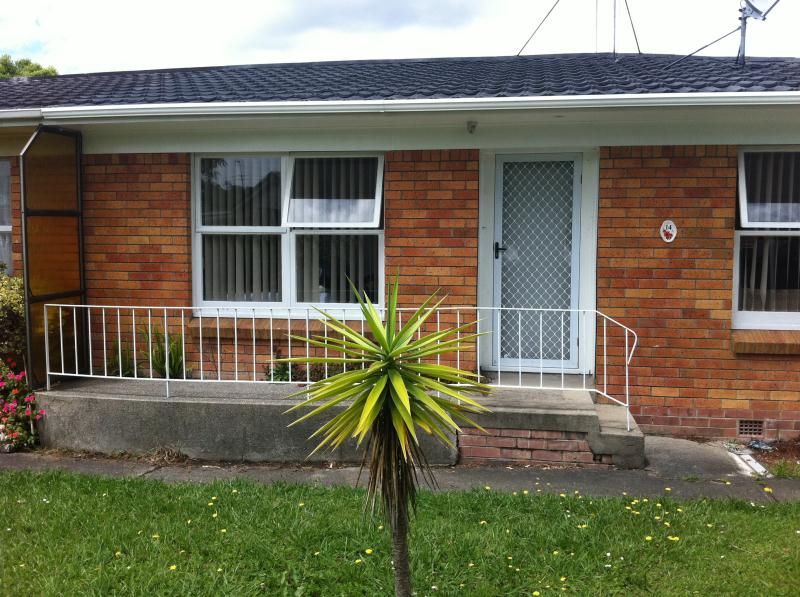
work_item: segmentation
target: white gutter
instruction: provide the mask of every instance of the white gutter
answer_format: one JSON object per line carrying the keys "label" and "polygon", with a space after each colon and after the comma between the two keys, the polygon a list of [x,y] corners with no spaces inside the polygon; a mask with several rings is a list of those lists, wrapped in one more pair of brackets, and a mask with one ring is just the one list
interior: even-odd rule
{"label": "white gutter", "polygon": [[800,91],[779,92],[739,92],[596,95],[437,99],[261,102],[226,102],[116,105],[41,108],[43,120],[91,120],[103,118],[121,118],[208,116],[236,116],[259,115],[418,112],[440,112],[486,110],[598,108],[707,106],[743,106],[800,105]]}
{"label": "white gutter", "polygon": [[42,110],[37,108],[35,109],[0,109],[0,121],[9,120],[38,120],[42,118]]}

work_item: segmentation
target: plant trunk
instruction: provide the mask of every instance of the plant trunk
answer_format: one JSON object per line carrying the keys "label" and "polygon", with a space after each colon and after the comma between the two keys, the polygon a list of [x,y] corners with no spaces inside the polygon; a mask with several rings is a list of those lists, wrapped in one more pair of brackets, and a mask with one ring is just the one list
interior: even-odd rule
{"label": "plant trunk", "polygon": [[396,597],[411,597],[410,569],[408,545],[408,510],[407,505],[404,500],[399,506],[396,520],[393,525],[392,532],[393,559],[394,565],[395,587],[395,593]]}

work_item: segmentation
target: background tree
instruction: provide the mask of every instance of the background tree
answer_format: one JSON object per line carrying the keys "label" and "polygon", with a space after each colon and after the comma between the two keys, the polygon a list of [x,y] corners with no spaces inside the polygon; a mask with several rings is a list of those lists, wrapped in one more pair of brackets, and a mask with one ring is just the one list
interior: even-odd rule
{"label": "background tree", "polygon": [[396,280],[389,293],[385,321],[366,295],[353,288],[369,331],[369,337],[349,327],[345,323],[322,311],[329,334],[294,338],[342,357],[284,359],[289,362],[328,363],[347,368],[344,372],[316,382],[294,396],[305,395],[308,399],[288,410],[292,411],[311,405],[317,407],[291,424],[297,424],[343,403],[343,408],[311,436],[323,437],[315,451],[327,447],[334,449],[349,440],[368,441],[363,463],[369,468],[368,503],[374,511],[377,501],[391,529],[396,596],[405,597],[411,595],[408,531],[409,516],[415,509],[418,486],[418,470],[431,485],[436,482],[419,444],[417,430],[421,429],[444,443],[454,446],[448,434],[459,430],[456,420],[481,428],[467,415],[487,411],[465,393],[488,394],[488,386],[481,384],[477,374],[435,363],[438,356],[470,347],[479,334],[470,333],[476,322],[427,334],[422,332],[423,326],[444,300],[433,294],[400,327],[397,309],[398,285]]}
{"label": "background tree", "polygon": [[0,57],[0,79],[4,79],[22,76],[54,76],[58,74],[55,68],[51,66],[45,67],[26,58],[19,59],[15,61],[10,55],[5,54]]}

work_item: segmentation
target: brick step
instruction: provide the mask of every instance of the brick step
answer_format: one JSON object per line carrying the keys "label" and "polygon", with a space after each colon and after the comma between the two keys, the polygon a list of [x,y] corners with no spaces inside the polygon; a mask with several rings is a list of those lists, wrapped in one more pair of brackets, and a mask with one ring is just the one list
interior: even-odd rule
{"label": "brick step", "polygon": [[529,464],[570,465],[629,468],[640,468],[644,466],[644,436],[631,418],[631,430],[626,427],[626,412],[624,407],[594,404],[590,391],[556,391],[521,388],[517,389],[499,389],[486,401],[492,412],[476,417],[476,422],[486,429],[486,433],[474,428],[464,428],[458,437],[459,462],[465,464]]}

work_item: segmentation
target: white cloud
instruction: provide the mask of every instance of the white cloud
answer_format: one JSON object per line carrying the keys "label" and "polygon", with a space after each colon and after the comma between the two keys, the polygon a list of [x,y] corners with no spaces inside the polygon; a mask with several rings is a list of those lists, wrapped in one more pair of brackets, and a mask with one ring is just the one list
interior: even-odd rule
{"label": "white cloud", "polygon": [[[337,0],[225,0],[111,2],[96,0],[30,0],[0,14],[0,53],[24,56],[58,68],[62,73],[76,72],[288,61],[439,56],[498,55],[515,54],[553,3],[549,0]],[[628,0],[643,52],[687,54],[737,26],[739,0]],[[562,0],[527,49],[525,53],[588,52],[612,49],[612,0]],[[799,56],[800,46],[794,27],[800,20],[800,2],[783,0],[765,22],[751,22],[748,44],[748,55]],[[623,0],[617,0],[617,50],[636,51]],[[704,53],[735,56],[739,37],[735,35]],[[595,27],[595,6],[599,8],[597,31]]]}

